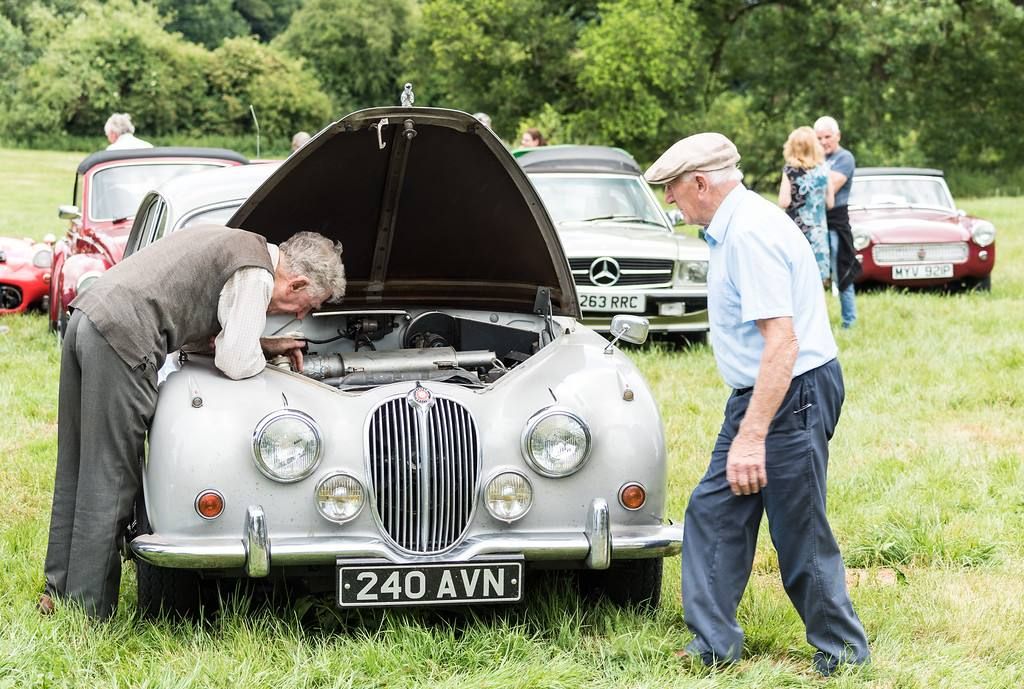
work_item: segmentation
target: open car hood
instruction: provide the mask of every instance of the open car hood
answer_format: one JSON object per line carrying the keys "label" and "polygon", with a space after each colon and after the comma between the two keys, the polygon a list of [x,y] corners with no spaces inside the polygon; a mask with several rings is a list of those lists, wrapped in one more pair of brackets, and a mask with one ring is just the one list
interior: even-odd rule
{"label": "open car hood", "polygon": [[411,107],[369,109],[355,112],[325,128],[281,165],[236,212],[227,225],[259,233],[278,244],[298,230],[314,230],[343,243],[348,288],[344,303],[348,307],[399,307],[417,304],[533,313],[538,287],[549,287],[554,314],[580,317],[573,281],[558,236],[541,200],[519,165],[496,136],[469,114],[453,110]]}

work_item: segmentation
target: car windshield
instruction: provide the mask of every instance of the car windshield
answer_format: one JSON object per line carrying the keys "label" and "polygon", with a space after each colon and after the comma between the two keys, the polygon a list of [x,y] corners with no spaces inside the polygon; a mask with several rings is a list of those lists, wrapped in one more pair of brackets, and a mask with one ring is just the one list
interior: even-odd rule
{"label": "car windshield", "polygon": [[854,176],[848,205],[867,208],[897,207],[955,209],[952,199],[945,184],[941,178],[895,177],[859,177]]}
{"label": "car windshield", "polygon": [[179,176],[216,168],[221,166],[212,164],[174,162],[176,163],[149,163],[111,167],[98,171],[92,176],[90,196],[89,217],[93,221],[129,218],[134,216],[145,193],[171,179]]}
{"label": "car windshield", "polygon": [[235,204],[212,209],[203,210],[187,218],[181,225],[179,229],[183,229],[194,225],[203,224],[210,224],[225,225],[241,204],[236,202]]}
{"label": "car windshield", "polygon": [[666,230],[666,220],[645,182],[640,177],[616,175],[579,174],[536,174],[529,176],[556,225],[612,220],[639,224],[654,230]]}

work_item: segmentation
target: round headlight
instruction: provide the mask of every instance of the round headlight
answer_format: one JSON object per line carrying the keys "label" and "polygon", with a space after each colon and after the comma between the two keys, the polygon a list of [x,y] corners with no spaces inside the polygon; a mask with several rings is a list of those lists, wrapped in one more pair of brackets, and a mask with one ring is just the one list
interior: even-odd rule
{"label": "round headlight", "polygon": [[869,245],[871,241],[870,235],[866,232],[855,227],[852,231],[853,246],[856,251],[861,251]]}
{"label": "round headlight", "polygon": [[365,500],[365,492],[361,482],[346,474],[338,472],[329,475],[320,480],[316,488],[316,497],[317,509],[323,517],[332,522],[341,523],[347,522],[357,516],[363,507]]}
{"label": "round headlight", "polygon": [[312,418],[302,412],[288,409],[273,412],[262,419],[253,432],[253,455],[257,468],[267,477],[280,482],[294,482],[309,476],[318,465],[321,454],[321,436],[318,426]]}
{"label": "round headlight", "polygon": [[679,277],[682,282],[695,283],[706,283],[709,266],[709,261],[680,261],[678,273]]}
{"label": "round headlight", "polygon": [[37,248],[32,260],[33,266],[39,268],[50,268],[52,263],[52,252],[47,246],[42,246],[41,248]]}
{"label": "round headlight", "polygon": [[564,477],[576,472],[582,467],[589,454],[591,443],[591,435],[587,424],[577,415],[567,410],[555,408],[549,408],[538,413],[528,421],[523,435],[522,450],[525,458],[539,474],[551,477]]}
{"label": "round headlight", "polygon": [[994,242],[996,232],[993,224],[987,221],[982,220],[976,222],[972,228],[971,235],[974,242],[981,247],[986,247],[990,245]]}
{"label": "round headlight", "polygon": [[490,514],[496,519],[510,523],[524,516],[529,510],[533,502],[533,489],[528,479],[523,475],[517,472],[503,472],[493,477],[487,484],[485,490],[485,503]]}
{"label": "round headlight", "polygon": [[90,271],[79,277],[76,283],[76,291],[79,295],[82,293],[89,287],[102,275],[96,271]]}

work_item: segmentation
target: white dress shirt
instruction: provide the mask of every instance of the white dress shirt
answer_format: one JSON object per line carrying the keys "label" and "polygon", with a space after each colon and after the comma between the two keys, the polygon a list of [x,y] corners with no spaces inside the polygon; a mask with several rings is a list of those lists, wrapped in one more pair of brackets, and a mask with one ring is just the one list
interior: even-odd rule
{"label": "white dress shirt", "polygon": [[[246,267],[236,271],[223,286],[218,303],[218,319],[223,330],[215,337],[215,365],[227,376],[236,380],[253,376],[264,369],[266,362],[260,343],[266,324],[267,310],[273,293],[274,275],[262,268]],[[272,264],[276,270],[279,255],[276,245],[267,244]]]}
{"label": "white dress shirt", "polygon": [[151,143],[136,137],[130,133],[126,133],[118,136],[117,140],[107,146],[106,150],[130,149],[149,148],[153,147]]}

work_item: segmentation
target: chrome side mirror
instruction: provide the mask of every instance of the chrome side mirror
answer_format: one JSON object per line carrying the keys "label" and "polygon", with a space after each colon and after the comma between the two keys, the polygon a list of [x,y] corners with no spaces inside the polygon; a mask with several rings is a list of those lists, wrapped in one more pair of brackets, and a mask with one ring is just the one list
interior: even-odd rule
{"label": "chrome side mirror", "polygon": [[664,213],[669,223],[669,224],[674,226],[684,223],[684,218],[683,213],[677,208],[667,209]]}
{"label": "chrome side mirror", "polygon": [[74,220],[81,217],[81,212],[77,206],[71,205],[62,205],[58,207],[58,217],[65,220]]}
{"label": "chrome side mirror", "polygon": [[649,329],[649,320],[640,316],[626,315],[615,315],[612,320],[610,327],[610,332],[613,338],[606,347],[604,351],[608,355],[612,348],[620,339],[633,344],[642,344],[647,340]]}

